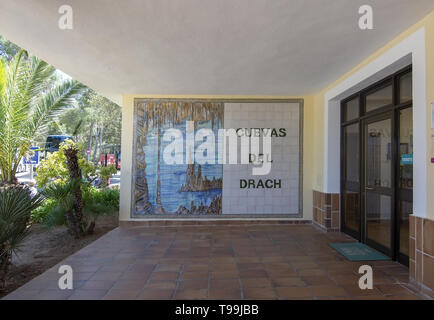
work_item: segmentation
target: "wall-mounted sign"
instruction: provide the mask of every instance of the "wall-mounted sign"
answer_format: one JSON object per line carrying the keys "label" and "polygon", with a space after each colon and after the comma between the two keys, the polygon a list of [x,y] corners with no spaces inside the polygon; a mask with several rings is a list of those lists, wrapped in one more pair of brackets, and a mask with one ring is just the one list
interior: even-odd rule
{"label": "wall-mounted sign", "polygon": [[200,101],[146,100],[139,99],[135,105],[135,134],[133,218],[157,215],[173,216],[232,215],[301,215],[301,210],[301,133],[302,109],[301,102],[246,102],[238,103]]}
{"label": "wall-mounted sign", "polygon": [[29,165],[37,165],[39,162],[39,147],[31,147],[32,153],[33,154],[24,158],[24,164]]}
{"label": "wall-mounted sign", "polygon": [[413,154],[402,154],[401,157],[401,164],[404,165],[413,165]]}

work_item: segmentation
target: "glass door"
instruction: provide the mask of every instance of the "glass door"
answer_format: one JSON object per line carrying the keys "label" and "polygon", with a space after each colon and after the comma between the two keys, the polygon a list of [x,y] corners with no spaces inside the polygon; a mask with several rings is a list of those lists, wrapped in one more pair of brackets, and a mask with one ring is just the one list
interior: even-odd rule
{"label": "glass door", "polygon": [[409,262],[409,217],[413,212],[413,125],[412,102],[412,68],[409,66],[346,98],[341,101],[341,230],[353,237],[407,266]]}
{"label": "glass door", "polygon": [[393,163],[394,153],[392,141],[392,113],[386,113],[386,114],[363,121],[364,133],[364,168],[363,191],[364,195],[363,215],[364,223],[363,238],[367,244],[392,257],[392,238],[393,234],[392,227],[394,221],[393,216],[393,196],[394,192]]}

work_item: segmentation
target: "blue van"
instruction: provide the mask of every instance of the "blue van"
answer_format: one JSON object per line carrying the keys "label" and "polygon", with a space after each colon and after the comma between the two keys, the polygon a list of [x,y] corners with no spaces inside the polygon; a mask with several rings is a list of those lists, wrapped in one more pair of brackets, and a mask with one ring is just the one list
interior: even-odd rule
{"label": "blue van", "polygon": [[72,137],[67,135],[50,135],[48,136],[47,137],[45,147],[45,152],[55,152],[59,150],[59,147],[61,143],[67,139],[73,140],[72,139]]}

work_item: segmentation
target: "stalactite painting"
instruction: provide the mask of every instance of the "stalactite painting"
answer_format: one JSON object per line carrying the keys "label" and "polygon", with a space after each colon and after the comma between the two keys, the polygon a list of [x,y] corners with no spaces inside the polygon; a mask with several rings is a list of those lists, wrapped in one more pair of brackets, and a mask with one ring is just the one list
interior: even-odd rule
{"label": "stalactite painting", "polygon": [[[194,101],[190,102],[184,101],[143,100],[136,105],[136,128],[135,171],[134,216],[139,217],[149,215],[212,215],[221,214],[222,208],[222,165],[218,163],[218,154],[215,155],[215,164],[187,164],[165,164],[162,154],[167,142],[161,141],[165,130],[172,128],[178,129],[185,134],[187,121],[193,121],[195,131],[202,128],[210,129],[218,137],[218,129],[223,128],[223,103]],[[184,148],[183,160],[188,157]]]}

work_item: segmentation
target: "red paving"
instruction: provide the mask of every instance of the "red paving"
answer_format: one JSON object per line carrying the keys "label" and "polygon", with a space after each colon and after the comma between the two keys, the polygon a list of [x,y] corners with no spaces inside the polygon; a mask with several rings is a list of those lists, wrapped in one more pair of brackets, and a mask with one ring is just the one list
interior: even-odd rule
{"label": "red paving", "polygon": [[[363,262],[349,262],[327,245],[331,242],[355,241],[342,233],[325,233],[309,225],[261,225],[239,226],[199,226],[118,228],[110,232],[8,295],[4,299],[420,299],[419,295],[413,292],[408,285],[408,268],[392,261]],[[374,272],[374,289],[362,291],[358,286],[358,267],[363,264],[372,265]],[[74,290],[59,290],[58,285],[58,267],[67,264],[74,269]]]}

